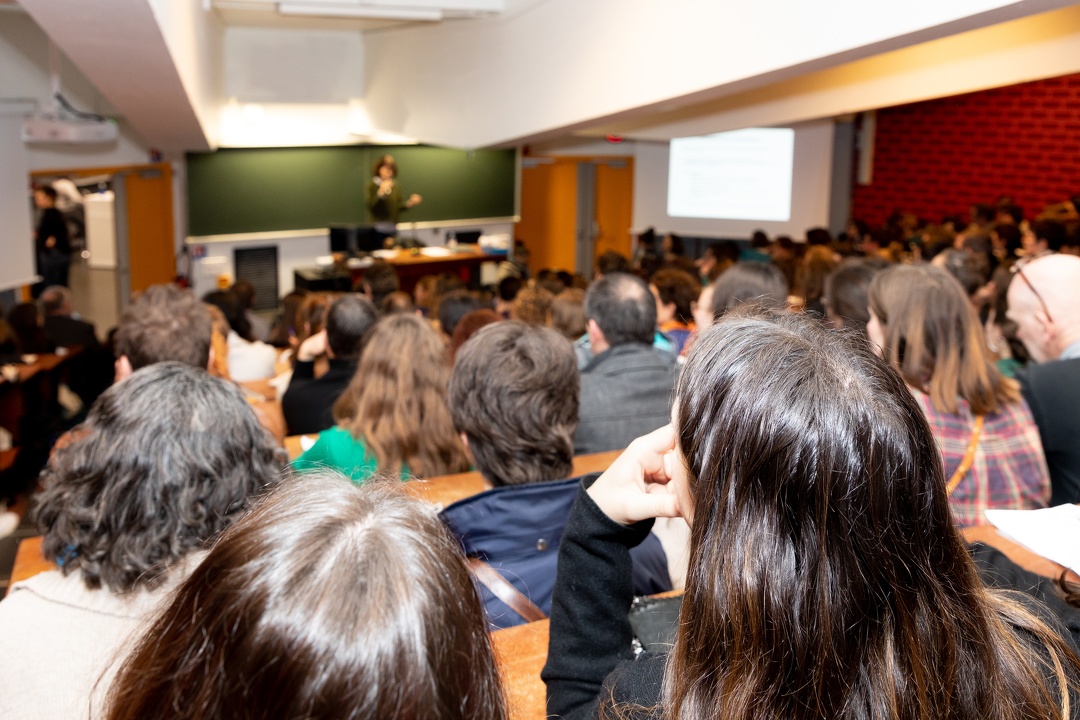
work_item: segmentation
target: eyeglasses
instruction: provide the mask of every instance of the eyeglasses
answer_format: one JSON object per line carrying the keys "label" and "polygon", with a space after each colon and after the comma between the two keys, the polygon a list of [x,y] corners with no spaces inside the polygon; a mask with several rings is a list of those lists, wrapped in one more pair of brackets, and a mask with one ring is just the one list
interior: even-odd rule
{"label": "eyeglasses", "polygon": [[1030,281],[1023,271],[1023,267],[1042,255],[1029,255],[1016,261],[1009,269],[1011,274],[1018,276],[1024,282],[1034,295],[1038,301],[1048,321],[1053,322],[1052,317],[1043,298]]}

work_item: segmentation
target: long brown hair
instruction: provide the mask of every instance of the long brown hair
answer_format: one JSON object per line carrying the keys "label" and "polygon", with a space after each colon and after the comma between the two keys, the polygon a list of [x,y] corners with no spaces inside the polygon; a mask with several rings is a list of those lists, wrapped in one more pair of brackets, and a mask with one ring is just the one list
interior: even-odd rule
{"label": "long brown hair", "polygon": [[1042,719],[1069,717],[1070,693],[1080,672],[1080,659],[1048,626],[1020,604],[983,586],[950,513],[940,457],[921,407],[895,371],[859,338],[827,329],[811,317],[776,312],[751,316],[738,310],[701,334],[684,367],[677,389],[677,441],[693,506],[690,561],[677,639],[667,664],[660,715],[668,719],[741,718],[912,720],[948,718]]}
{"label": "long brown hair", "polygon": [[894,267],[878,274],[870,284],[868,294],[869,305],[881,323],[884,334],[886,357],[909,385],[929,395],[934,408],[941,413],[958,414],[958,397],[967,400],[973,414],[993,414],[1006,404],[1020,401],[1019,385],[999,372],[988,349],[983,330],[975,311],[959,282],[946,271],[930,265],[907,265]]}
{"label": "long brown hair", "polygon": [[463,446],[454,428],[447,402],[447,396],[450,373],[445,346],[438,334],[423,320],[413,315],[393,315],[382,319],[369,331],[356,372],[348,387],[335,404],[333,414],[339,424],[368,445],[377,459],[380,472],[397,475],[404,464],[415,476],[428,477],[468,470],[468,461]]}
{"label": "long brown hair", "polygon": [[431,510],[405,494],[397,483],[375,481],[358,488],[339,476],[311,474],[285,485],[222,536],[125,661],[110,691],[108,720],[207,718],[413,719],[432,718],[503,720],[507,713],[480,603],[459,546]]}

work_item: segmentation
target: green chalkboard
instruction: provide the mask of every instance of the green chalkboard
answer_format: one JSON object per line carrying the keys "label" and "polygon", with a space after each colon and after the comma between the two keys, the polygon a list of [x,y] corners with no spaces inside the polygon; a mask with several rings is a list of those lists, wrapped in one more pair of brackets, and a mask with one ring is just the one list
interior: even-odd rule
{"label": "green chalkboard", "polygon": [[425,146],[337,146],[333,147],[222,149],[212,153],[187,154],[188,230],[191,236],[318,228],[336,224],[365,224],[371,221],[364,206],[364,185],[371,181],[373,164],[382,154],[392,154],[398,166],[398,178],[405,194],[417,193],[423,196],[423,203],[402,214],[401,222],[507,217],[515,215],[516,158],[514,150],[487,150],[465,151]]}

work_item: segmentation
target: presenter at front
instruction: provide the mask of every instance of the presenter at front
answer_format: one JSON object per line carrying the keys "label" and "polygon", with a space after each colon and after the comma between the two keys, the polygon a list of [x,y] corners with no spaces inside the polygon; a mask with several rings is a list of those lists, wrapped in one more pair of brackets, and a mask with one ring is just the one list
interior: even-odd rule
{"label": "presenter at front", "polygon": [[396,177],[398,171],[393,156],[385,155],[375,162],[372,181],[366,187],[366,204],[376,230],[383,235],[390,236],[396,235],[396,227],[400,213],[413,207],[423,201],[419,194],[412,194],[406,200]]}

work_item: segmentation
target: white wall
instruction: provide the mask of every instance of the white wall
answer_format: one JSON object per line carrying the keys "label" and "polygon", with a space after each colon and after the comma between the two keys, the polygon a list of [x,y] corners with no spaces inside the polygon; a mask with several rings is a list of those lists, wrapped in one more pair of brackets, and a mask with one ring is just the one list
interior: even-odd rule
{"label": "white wall", "polygon": [[[19,12],[0,12],[0,100],[19,98],[33,99],[40,110],[50,106],[51,91],[48,40],[44,33],[29,16]],[[25,148],[28,170],[59,169],[142,163],[147,161],[147,152],[131,128],[121,120],[119,138],[116,142],[91,146],[35,145]],[[61,52],[58,63],[61,90],[67,99],[80,110],[108,115],[115,111]],[[16,152],[14,144],[0,144],[5,163],[9,153]]]}
{"label": "white wall", "polygon": [[35,276],[35,268],[32,211],[29,202],[28,186],[29,180],[26,154],[19,140],[22,120],[20,112],[11,113],[14,106],[0,106],[0,147],[6,148],[0,167],[0,228],[0,251],[4,259],[0,266],[0,291],[30,283]]}
{"label": "white wall", "polygon": [[546,0],[512,3],[504,15],[484,20],[384,30],[368,35],[368,102],[377,126],[434,143],[470,147],[543,139],[545,133],[563,132],[597,119],[659,108],[676,97],[730,94],[737,88],[744,90],[919,42],[1069,4],[1052,0],[1009,2],[1001,0],[913,0],[903,3],[870,3],[859,0],[818,0],[798,3],[782,0],[736,3],[707,0],[639,0],[631,4],[614,0]]}
{"label": "white wall", "polygon": [[639,142],[635,144],[633,228],[638,232],[652,225],[658,232],[672,232],[684,235],[706,237],[749,238],[754,230],[761,229],[771,236],[783,234],[798,238],[804,237],[807,229],[815,226],[828,227],[834,129],[830,121],[794,125],[795,137],[791,220],[784,222],[777,222],[669,217],[667,210],[669,145],[665,142]]}

